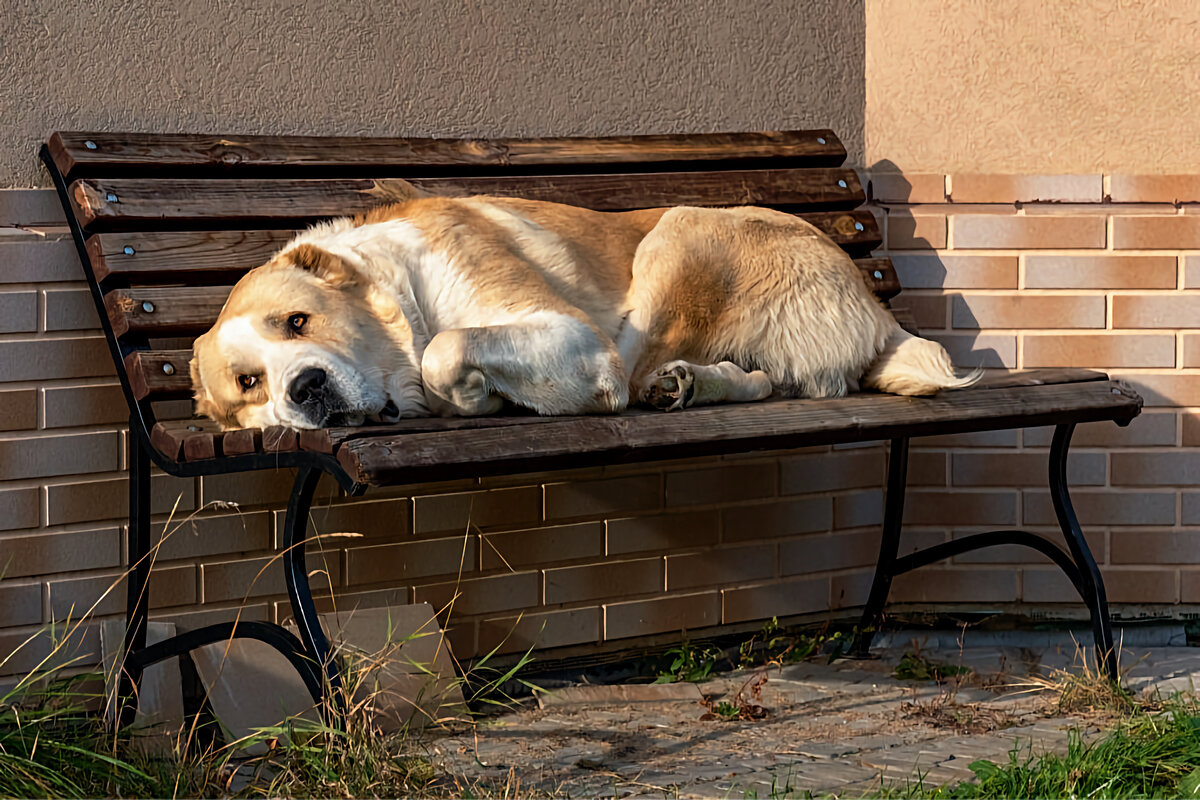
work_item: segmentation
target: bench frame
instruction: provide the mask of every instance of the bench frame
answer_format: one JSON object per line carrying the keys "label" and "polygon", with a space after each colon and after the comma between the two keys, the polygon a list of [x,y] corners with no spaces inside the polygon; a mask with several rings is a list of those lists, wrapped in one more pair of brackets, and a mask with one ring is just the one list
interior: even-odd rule
{"label": "bench frame", "polygon": [[[293,664],[316,702],[331,696],[339,703],[339,672],[317,614],[307,577],[305,546],[310,509],[320,475],[328,473],[349,496],[361,495],[368,487],[359,475],[353,475],[331,454],[302,449],[285,452],[259,452],[191,461],[166,457],[152,442],[153,411],[135,396],[125,365],[129,350],[116,333],[105,310],[105,292],[97,277],[84,226],[73,211],[71,189],[54,151],[58,134],[40,153],[58,192],[130,410],[128,563],[130,572],[126,610],[126,627],[118,693],[118,722],[132,722],[140,676],[149,665],[234,636],[254,638],[275,648]],[[147,646],[148,586],[156,549],[151,542],[150,480],[152,463],[173,476],[191,477],[283,468],[298,469],[285,517],[282,544],[285,581],[299,638],[276,624],[247,621],[214,624]],[[1092,408],[1084,411],[1058,410],[1035,419],[968,428],[978,430],[1054,424],[1055,430],[1049,454],[1048,482],[1058,523],[1067,545],[1066,551],[1040,536],[1016,529],[981,533],[950,541],[901,557],[897,556],[904,507],[909,443],[907,431],[885,436],[811,437],[814,441],[789,439],[784,447],[845,441],[891,439],[880,552],[868,600],[862,614],[860,631],[869,632],[879,627],[893,578],[911,570],[982,547],[1009,544],[1031,547],[1051,559],[1064,572],[1088,607],[1100,667],[1112,678],[1119,676],[1112,627],[1101,574],[1084,538],[1069,497],[1065,468],[1075,423],[1107,419],[1126,426],[1140,410],[1140,398],[1114,383],[1112,393],[1125,395],[1126,405],[1120,408]],[[871,636],[859,636],[859,650],[865,652]],[[713,452],[738,451],[727,444]],[[505,472],[503,465],[487,472]],[[1093,372],[1092,380],[1107,377]]]}

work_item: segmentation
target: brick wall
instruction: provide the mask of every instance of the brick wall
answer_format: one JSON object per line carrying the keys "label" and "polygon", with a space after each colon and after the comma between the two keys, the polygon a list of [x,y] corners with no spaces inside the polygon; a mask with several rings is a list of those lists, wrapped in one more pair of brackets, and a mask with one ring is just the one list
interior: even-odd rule
{"label": "brick wall", "polygon": [[[1200,603],[1200,417],[1200,224],[1200,176],[1070,175],[872,174],[872,195],[886,229],[886,247],[906,288],[896,303],[910,305],[923,332],[948,346],[957,363],[997,367],[1091,367],[1130,381],[1146,399],[1146,412],[1125,430],[1108,423],[1083,426],[1076,432],[1069,470],[1075,504],[1106,578],[1109,598],[1128,614],[1155,613],[1187,615],[1181,604]],[[998,526],[1017,526],[1048,533],[1056,531],[1044,479],[1048,428],[922,443],[914,452],[931,488],[910,495],[907,536],[936,541]],[[897,598],[917,601],[964,600],[967,594],[994,599],[1015,595],[1031,606],[1074,601],[1068,582],[1039,556],[1012,549],[999,555],[972,554],[899,582]]]}

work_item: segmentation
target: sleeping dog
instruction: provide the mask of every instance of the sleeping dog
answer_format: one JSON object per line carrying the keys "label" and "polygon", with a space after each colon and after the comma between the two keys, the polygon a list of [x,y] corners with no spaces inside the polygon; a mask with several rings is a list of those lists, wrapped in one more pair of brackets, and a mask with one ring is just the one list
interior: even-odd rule
{"label": "sleeping dog", "polygon": [[228,428],[279,425],[300,428],[351,425],[425,415],[486,415],[513,404],[547,415],[618,412],[635,403],[673,411],[695,405],[762,400],[773,393],[790,397],[836,397],[861,387],[908,396],[971,385],[979,376],[958,377],[941,345],[904,332],[871,292],[851,259],[823,233],[795,216],[760,208],[678,208],[611,213],[543,202],[486,196],[455,198],[423,196],[413,188],[409,198],[355,218],[334,219],[302,233],[235,285],[214,327],[196,340],[191,369],[198,411]]}

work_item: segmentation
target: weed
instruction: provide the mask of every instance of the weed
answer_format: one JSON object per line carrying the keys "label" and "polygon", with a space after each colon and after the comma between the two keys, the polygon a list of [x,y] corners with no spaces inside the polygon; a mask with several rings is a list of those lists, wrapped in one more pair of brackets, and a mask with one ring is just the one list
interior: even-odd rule
{"label": "weed", "polygon": [[680,645],[665,652],[663,656],[665,667],[660,668],[655,684],[679,682],[701,682],[707,680],[713,673],[719,659],[723,658],[723,653],[717,648],[711,645],[695,646],[685,637]]}
{"label": "weed", "polygon": [[950,679],[971,674],[972,670],[968,667],[935,662],[920,654],[919,650],[905,652],[898,663],[894,671],[895,678],[902,680],[925,681],[932,680],[941,684]]}

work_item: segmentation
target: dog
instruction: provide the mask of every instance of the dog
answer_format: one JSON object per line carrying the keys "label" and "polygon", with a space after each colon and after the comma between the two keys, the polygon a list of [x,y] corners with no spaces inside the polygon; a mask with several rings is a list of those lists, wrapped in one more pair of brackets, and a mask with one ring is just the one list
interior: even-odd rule
{"label": "dog", "polygon": [[827,398],[864,388],[904,395],[925,395],[972,385],[980,373],[959,377],[941,345],[906,333],[871,292],[851,259],[820,230],[793,215],[757,207],[715,208],[682,207],[624,212],[600,212],[554,203],[490,196],[451,198],[426,195],[411,187],[403,199],[354,218],[334,219],[299,234],[265,264],[248,272],[232,290],[214,326],[196,340],[190,368],[197,410],[227,428],[281,426],[302,429],[392,421],[409,416],[494,414],[510,404],[545,415],[616,413],[635,403],[668,410],[719,403],[757,401],[771,396]]}

